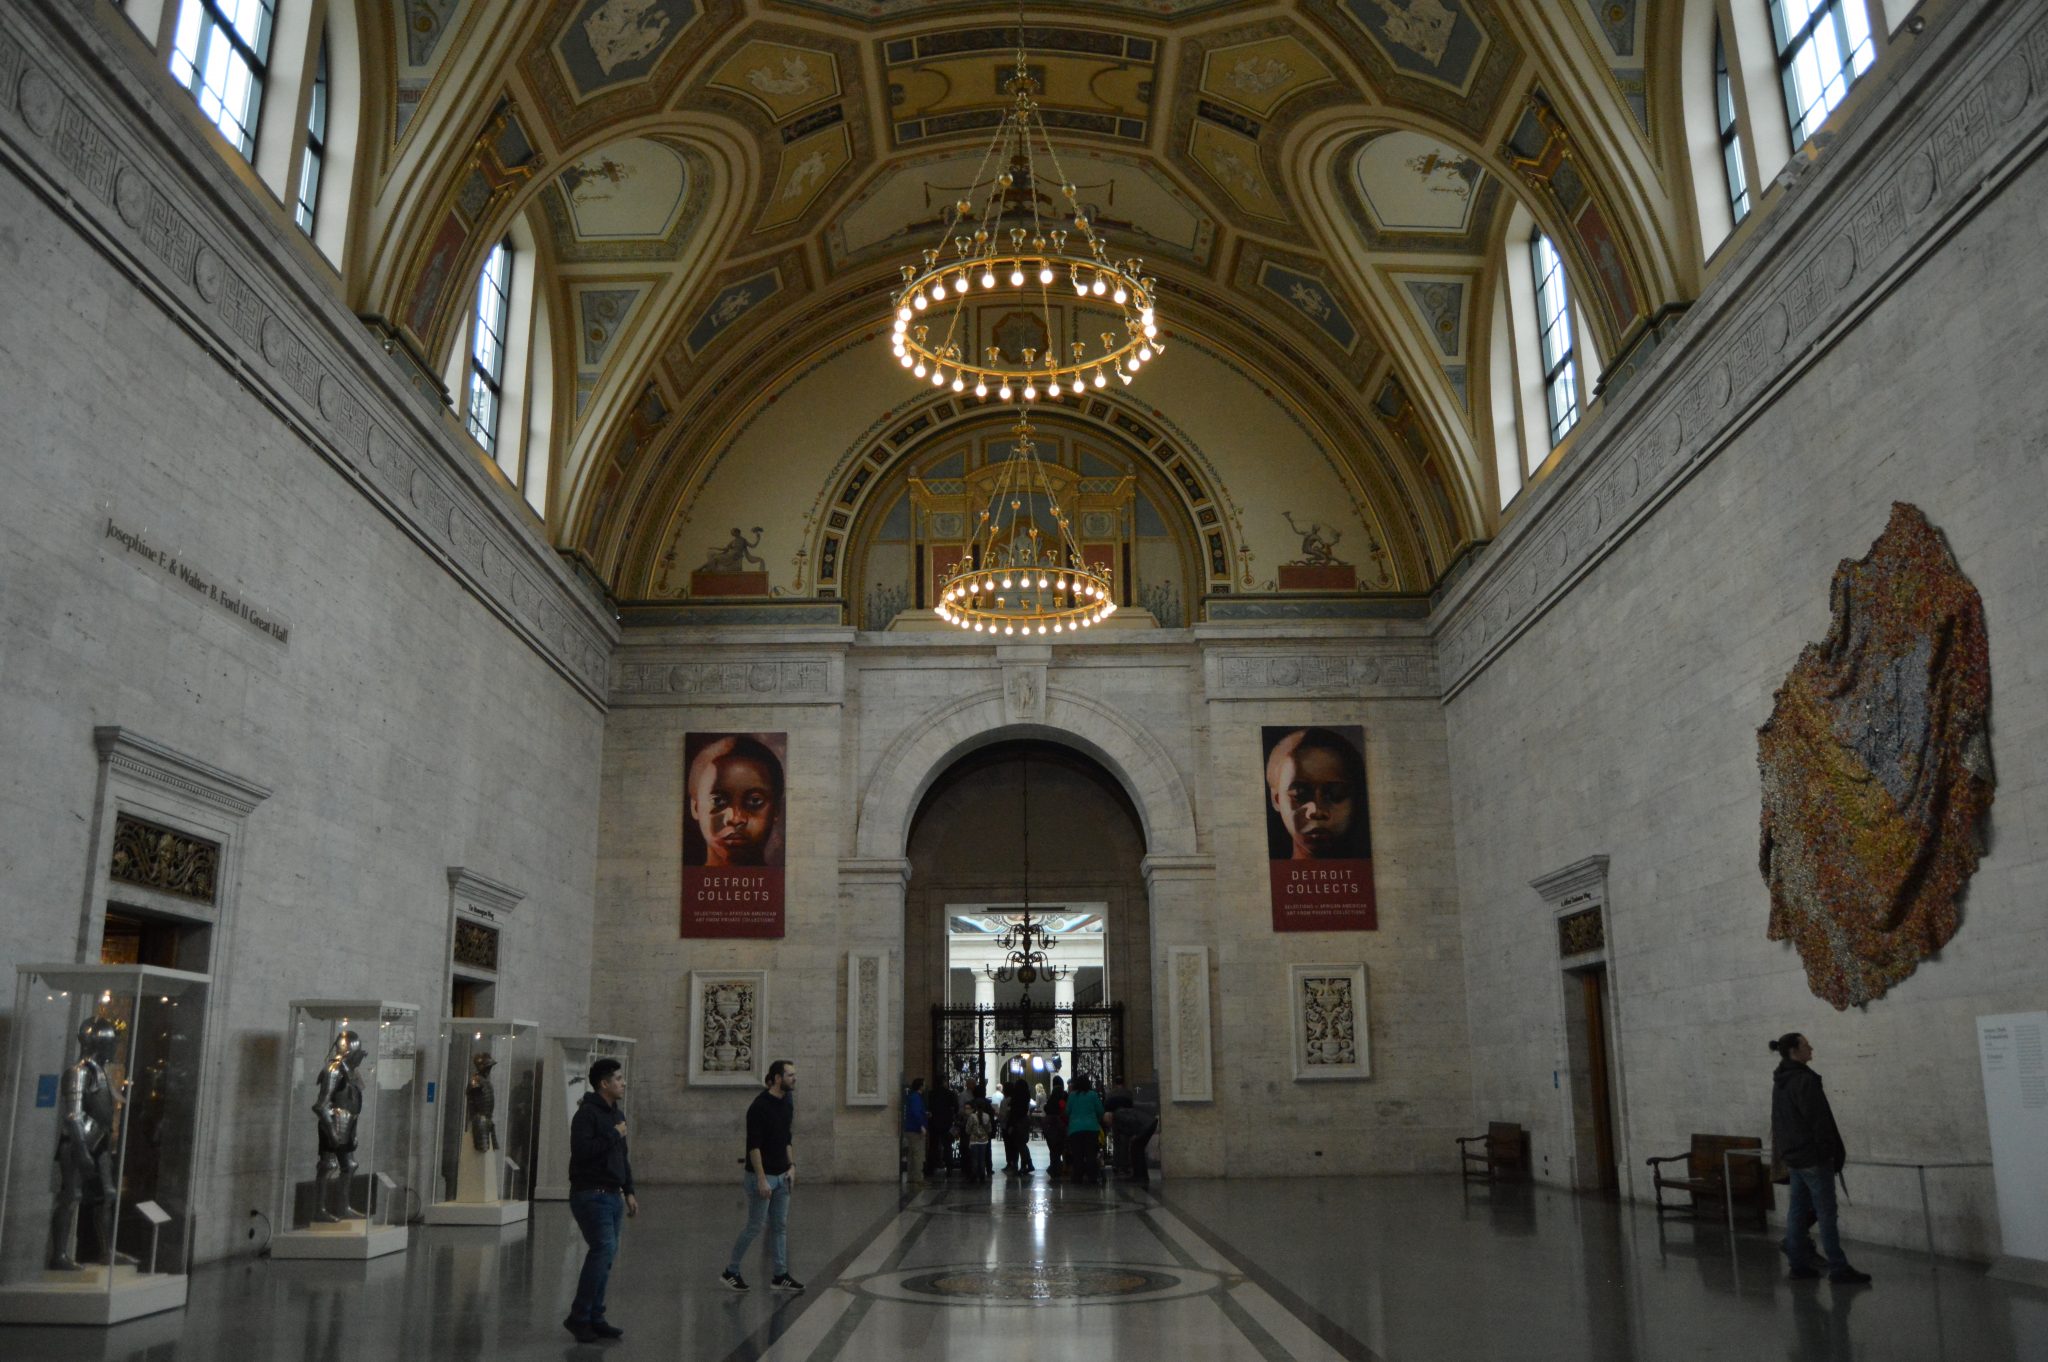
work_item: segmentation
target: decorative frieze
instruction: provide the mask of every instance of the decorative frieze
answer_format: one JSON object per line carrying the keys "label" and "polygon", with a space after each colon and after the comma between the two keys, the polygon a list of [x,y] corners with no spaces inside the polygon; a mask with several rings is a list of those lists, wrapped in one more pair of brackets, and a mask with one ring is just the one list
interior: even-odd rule
{"label": "decorative frieze", "polygon": [[235,376],[470,589],[588,698],[601,705],[614,626],[595,595],[566,573],[542,540],[520,524],[456,437],[406,419],[413,402],[354,318],[299,280],[252,239],[254,227],[201,206],[212,195],[232,203],[231,173],[194,138],[182,145],[158,140],[157,130],[185,127],[184,118],[139,119],[120,110],[116,101],[153,95],[132,81],[117,96],[100,72],[120,66],[90,10],[68,6],[15,6],[0,10],[0,139],[21,175],[46,182],[49,201],[124,269],[149,281],[140,292],[191,329]]}
{"label": "decorative frieze", "polygon": [[1900,54],[1896,83],[1867,105],[1812,169],[1787,192],[1746,252],[1714,284],[1686,317],[1686,335],[1661,351],[1608,410],[1582,425],[1571,462],[1464,579],[1445,592],[1437,636],[1445,699],[1456,694],[1703,463],[1719,454],[1755,409],[1827,353],[1827,341],[1886,297],[1890,282],[2029,163],[2028,149],[2048,122],[2048,12],[2039,7],[1973,0],[1930,17],[1929,29]]}
{"label": "decorative frieze", "polygon": [[452,962],[459,967],[484,970],[496,973],[499,968],[500,931],[495,927],[465,918],[459,918],[455,926]]}
{"label": "decorative frieze", "polygon": [[1186,946],[1168,949],[1169,1027],[1172,1084],[1167,1096],[1173,1102],[1205,1102],[1214,1101],[1208,947]]}
{"label": "decorative frieze", "polygon": [[108,873],[113,880],[211,904],[217,895],[220,855],[219,844],[136,818],[121,812],[117,816]]}
{"label": "decorative frieze", "polygon": [[888,957],[884,951],[849,951],[847,961],[845,1102],[855,1106],[886,1106],[893,1094],[885,1082],[889,1034],[888,1017]]}
{"label": "decorative frieze", "polygon": [[1208,660],[1210,698],[1235,699],[1341,698],[1369,696],[1435,696],[1437,688],[1434,664],[1428,648],[1417,641],[1405,641],[1399,651],[1366,650],[1340,653],[1247,652],[1211,653]]}
{"label": "decorative frieze", "polygon": [[737,658],[728,660],[696,662],[621,661],[616,665],[612,691],[614,698],[669,697],[681,700],[811,703],[839,700],[832,662],[821,658],[786,660]]}
{"label": "decorative frieze", "polygon": [[1557,920],[1559,956],[1568,958],[1604,949],[1604,930],[1601,910],[1596,906],[1568,913]]}

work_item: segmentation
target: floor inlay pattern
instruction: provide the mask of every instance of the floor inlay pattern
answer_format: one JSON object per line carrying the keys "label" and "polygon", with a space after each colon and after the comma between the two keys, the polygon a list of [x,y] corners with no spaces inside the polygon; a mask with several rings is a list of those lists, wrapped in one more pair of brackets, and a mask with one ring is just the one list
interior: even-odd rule
{"label": "floor inlay pattern", "polygon": [[1214,1274],[1123,1263],[1020,1264],[1016,1265],[961,1265],[886,1274],[844,1283],[874,1297],[965,1306],[1102,1305],[1174,1299],[1216,1289],[1223,1280]]}

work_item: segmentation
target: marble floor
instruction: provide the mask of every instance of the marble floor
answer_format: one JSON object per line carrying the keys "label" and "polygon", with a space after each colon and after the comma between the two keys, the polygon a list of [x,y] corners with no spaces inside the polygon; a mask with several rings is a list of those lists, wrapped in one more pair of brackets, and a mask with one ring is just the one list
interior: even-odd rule
{"label": "marble floor", "polygon": [[792,1271],[811,1288],[800,1296],[769,1292],[758,1246],[747,1296],[725,1291],[716,1278],[742,1214],[738,1188],[646,1188],[611,1284],[611,1317],[629,1332],[621,1342],[579,1347],[559,1325],[583,1252],[564,1204],[540,1204],[530,1225],[498,1230],[414,1227],[410,1252],[359,1265],[241,1259],[199,1271],[188,1308],[107,1330],[0,1328],[0,1357],[22,1362],[308,1359],[704,1359],[708,1362],[861,1362],[910,1358],[1059,1359],[1448,1362],[1457,1359],[1772,1359],[2038,1362],[2048,1358],[2048,1294],[1993,1281],[1974,1265],[1852,1244],[1852,1257],[1877,1278],[1870,1288],[1787,1282],[1770,1239],[1658,1222],[1644,1209],[1544,1190],[1465,1188],[1454,1178],[1185,1181],[1085,1188],[1001,1177],[993,1185],[799,1186],[792,1211]]}

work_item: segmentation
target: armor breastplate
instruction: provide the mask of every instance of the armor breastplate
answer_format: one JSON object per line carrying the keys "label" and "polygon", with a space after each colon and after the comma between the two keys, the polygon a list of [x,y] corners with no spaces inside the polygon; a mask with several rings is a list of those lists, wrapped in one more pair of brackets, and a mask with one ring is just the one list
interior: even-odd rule
{"label": "armor breastplate", "polygon": [[67,1097],[76,1113],[85,1149],[90,1154],[95,1154],[108,1145],[112,1134],[114,1118],[113,1093],[102,1066],[96,1060],[86,1059],[78,1062],[66,1074]]}

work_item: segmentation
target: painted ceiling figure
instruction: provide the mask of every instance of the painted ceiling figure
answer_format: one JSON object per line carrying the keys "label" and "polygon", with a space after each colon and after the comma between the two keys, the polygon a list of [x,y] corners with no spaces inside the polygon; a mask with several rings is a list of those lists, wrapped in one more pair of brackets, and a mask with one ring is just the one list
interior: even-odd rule
{"label": "painted ceiling figure", "polygon": [[765,561],[754,555],[752,549],[758,546],[763,535],[763,527],[755,526],[751,541],[736,527],[731,530],[731,538],[725,546],[711,548],[700,571],[716,573],[732,573],[744,571],[749,563],[765,571]]}
{"label": "painted ceiling figure", "polygon": [[1342,539],[1342,532],[1329,530],[1319,522],[1312,521],[1305,531],[1295,523],[1290,511],[1282,513],[1293,532],[1301,537],[1301,558],[1292,566],[1348,566],[1334,552],[1336,544]]}

